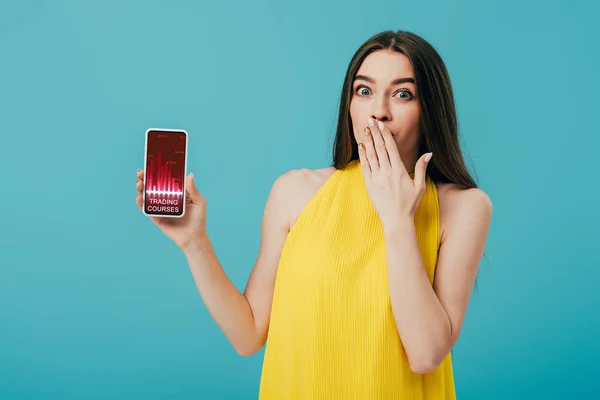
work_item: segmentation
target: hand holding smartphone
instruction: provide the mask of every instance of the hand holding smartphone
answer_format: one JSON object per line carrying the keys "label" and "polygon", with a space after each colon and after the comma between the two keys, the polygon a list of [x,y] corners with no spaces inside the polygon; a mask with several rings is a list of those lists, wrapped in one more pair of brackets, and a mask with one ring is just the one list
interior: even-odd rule
{"label": "hand holding smartphone", "polygon": [[195,241],[206,239],[206,200],[199,192],[192,175],[187,175],[187,158],[188,136],[186,130],[174,129],[158,129],[154,128],[146,130],[145,143],[145,153],[144,170],[138,169],[136,184],[136,204],[138,208],[184,251]]}

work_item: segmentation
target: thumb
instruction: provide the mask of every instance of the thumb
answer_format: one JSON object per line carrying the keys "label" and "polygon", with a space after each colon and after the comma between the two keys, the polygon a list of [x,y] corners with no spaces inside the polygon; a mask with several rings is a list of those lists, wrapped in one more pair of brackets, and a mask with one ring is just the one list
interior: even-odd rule
{"label": "thumb", "polygon": [[203,197],[202,196],[199,192],[195,184],[193,173],[190,173],[186,178],[186,193],[192,203],[197,204],[198,204],[203,201]]}
{"label": "thumb", "polygon": [[415,168],[415,178],[414,180],[416,184],[425,189],[426,183],[426,170],[433,153],[429,152],[422,155],[419,159]]}

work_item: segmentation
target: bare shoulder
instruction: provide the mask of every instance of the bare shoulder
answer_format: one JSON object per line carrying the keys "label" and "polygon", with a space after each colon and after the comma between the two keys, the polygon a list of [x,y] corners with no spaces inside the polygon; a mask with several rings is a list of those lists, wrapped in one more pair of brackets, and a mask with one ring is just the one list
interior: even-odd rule
{"label": "bare shoulder", "polygon": [[303,168],[291,170],[285,173],[278,178],[281,194],[285,198],[286,212],[289,217],[289,226],[290,230],[301,212],[315,195],[321,187],[336,170],[334,167],[324,167],[326,168],[314,169]]}
{"label": "bare shoulder", "polygon": [[470,224],[483,219],[489,221],[492,213],[492,203],[490,198],[481,188],[474,188],[464,189],[459,185],[452,183],[436,183],[440,207],[440,219],[442,242],[447,232],[454,226],[462,224]]}
{"label": "bare shoulder", "polygon": [[262,348],[267,339],[275,284],[277,271],[284,245],[292,223],[311,197],[333,172],[330,168],[315,170],[302,169],[289,171],[278,176],[272,186],[264,209],[259,252],[244,292],[250,306],[255,323],[255,336],[245,340],[244,347],[237,351],[243,355],[250,355]]}

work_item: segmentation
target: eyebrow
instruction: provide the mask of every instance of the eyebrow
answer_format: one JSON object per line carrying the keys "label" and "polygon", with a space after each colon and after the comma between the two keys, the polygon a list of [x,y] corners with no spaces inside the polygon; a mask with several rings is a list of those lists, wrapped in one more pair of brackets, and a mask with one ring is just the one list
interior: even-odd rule
{"label": "eyebrow", "polygon": [[[396,85],[408,82],[411,83],[415,84],[415,80],[414,79],[410,77],[405,77],[407,78],[400,78],[395,80],[391,82],[391,85]],[[374,79],[364,75],[357,75],[354,79],[354,81],[359,80],[363,80],[373,84],[375,84],[376,81]]]}

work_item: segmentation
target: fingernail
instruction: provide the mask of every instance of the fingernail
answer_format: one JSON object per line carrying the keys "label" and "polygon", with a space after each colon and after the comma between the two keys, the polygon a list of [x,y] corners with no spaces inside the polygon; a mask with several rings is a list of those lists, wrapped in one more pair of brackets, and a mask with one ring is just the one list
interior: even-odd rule
{"label": "fingernail", "polygon": [[365,126],[364,130],[365,134],[365,135],[369,135],[370,134],[370,130],[368,126]]}
{"label": "fingernail", "polygon": [[427,154],[425,158],[425,162],[429,162],[433,154],[432,152],[431,152]]}
{"label": "fingernail", "polygon": [[370,126],[373,126],[371,127],[375,126],[375,121],[373,119],[369,118],[368,122]]}
{"label": "fingernail", "polygon": [[378,126],[380,129],[384,129],[384,124],[380,121],[378,121]]}

